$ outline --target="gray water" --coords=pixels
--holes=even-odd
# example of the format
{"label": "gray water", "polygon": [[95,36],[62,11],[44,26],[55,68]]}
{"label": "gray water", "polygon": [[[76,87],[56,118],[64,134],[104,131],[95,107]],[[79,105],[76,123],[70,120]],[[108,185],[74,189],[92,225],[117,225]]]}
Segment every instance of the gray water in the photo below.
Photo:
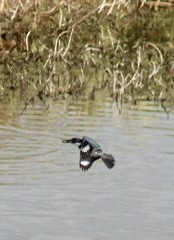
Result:
{"label": "gray water", "polygon": [[[174,115],[172,111],[168,120],[162,109],[158,108],[152,104],[146,103],[142,104],[140,110],[130,109],[126,106],[120,116],[115,105],[110,99],[104,100],[100,99],[93,102],[79,100],[68,103],[64,101],[52,104],[48,110],[40,106],[31,107],[21,116],[12,112],[1,113],[0,124],[0,240],[7,240],[93,240],[164,240],[174,240]],[[104,151],[114,155],[117,161],[115,168],[108,170],[102,161],[96,161],[88,172],[82,172],[79,168],[79,151],[74,145],[61,143],[63,139],[85,135],[92,137],[102,146]]]}

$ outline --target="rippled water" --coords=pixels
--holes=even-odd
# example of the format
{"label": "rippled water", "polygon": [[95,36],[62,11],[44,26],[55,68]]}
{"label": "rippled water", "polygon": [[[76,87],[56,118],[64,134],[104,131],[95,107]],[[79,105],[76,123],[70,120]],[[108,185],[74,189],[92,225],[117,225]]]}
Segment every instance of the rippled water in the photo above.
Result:
{"label": "rippled water", "polygon": [[[53,103],[49,110],[44,110],[39,107],[30,108],[21,116],[9,113],[0,116],[0,215],[0,239],[4,240],[8,239],[19,240],[29,239],[38,240],[89,240],[116,240],[158,240],[173,240],[174,234],[174,123],[174,115],[171,111],[169,120],[163,111],[152,105],[145,103],[139,111],[125,108],[122,115],[118,114],[115,104],[108,99],[105,101],[100,98],[94,102],[80,100],[70,103],[65,102]],[[116,167],[109,171],[101,161],[96,161],[88,172],[82,172],[79,168],[79,150],[71,144],[63,144],[61,139],[84,135],[91,136],[102,146],[104,151],[113,154],[117,160]]]}

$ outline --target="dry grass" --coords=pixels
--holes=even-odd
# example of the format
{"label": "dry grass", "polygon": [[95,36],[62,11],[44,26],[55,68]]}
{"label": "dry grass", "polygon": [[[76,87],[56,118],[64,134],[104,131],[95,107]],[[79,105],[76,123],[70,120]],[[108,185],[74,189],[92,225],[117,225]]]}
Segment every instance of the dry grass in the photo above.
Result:
{"label": "dry grass", "polygon": [[51,0],[48,5],[47,0],[7,0],[2,0],[0,4],[0,28],[1,32],[0,47],[0,97],[2,102],[5,99],[9,91],[18,91],[25,106],[23,110],[32,102],[39,98],[45,104],[50,97],[54,99],[65,98],[69,96],[77,96],[82,93],[88,92],[89,96],[94,96],[96,91],[106,87],[110,90],[110,94],[117,103],[120,109],[123,102],[131,102],[135,104],[142,99],[159,101],[164,107],[166,102],[174,102],[174,89],[173,76],[174,78],[173,47],[174,33],[173,12],[164,1],[158,1],[158,6],[152,1],[110,0],[96,1],[61,1]]}

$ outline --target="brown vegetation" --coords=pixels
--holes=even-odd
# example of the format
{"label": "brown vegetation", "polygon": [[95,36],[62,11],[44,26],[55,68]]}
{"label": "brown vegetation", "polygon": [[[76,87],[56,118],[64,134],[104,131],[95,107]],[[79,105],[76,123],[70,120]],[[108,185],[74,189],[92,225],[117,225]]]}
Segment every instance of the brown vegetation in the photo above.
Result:
{"label": "brown vegetation", "polygon": [[174,99],[174,57],[174,37],[173,6],[173,1],[141,1],[137,0],[133,1],[129,0],[87,1],[59,1],[53,0],[49,1],[31,0],[2,0],[0,6],[0,17],[1,21],[0,26],[1,31],[0,46],[0,97],[1,101],[8,99],[8,91],[14,91],[18,92],[26,107],[31,102],[38,98],[45,103],[50,96],[54,99],[63,98],[70,96],[77,96],[82,93],[88,93],[89,98],[94,99],[95,92],[103,88],[108,88],[112,97],[121,106],[123,101],[126,102],[130,101],[134,104],[143,99],[159,101],[165,106],[164,102],[168,102],[173,103]]}

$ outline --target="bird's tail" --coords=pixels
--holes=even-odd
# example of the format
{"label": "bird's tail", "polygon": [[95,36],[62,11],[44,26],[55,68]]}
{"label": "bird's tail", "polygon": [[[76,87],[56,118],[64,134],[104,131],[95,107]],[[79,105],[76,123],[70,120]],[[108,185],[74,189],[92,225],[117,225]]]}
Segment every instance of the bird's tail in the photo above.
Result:
{"label": "bird's tail", "polygon": [[115,164],[115,160],[113,156],[109,154],[103,153],[102,152],[101,158],[105,164],[109,169],[113,168]]}

